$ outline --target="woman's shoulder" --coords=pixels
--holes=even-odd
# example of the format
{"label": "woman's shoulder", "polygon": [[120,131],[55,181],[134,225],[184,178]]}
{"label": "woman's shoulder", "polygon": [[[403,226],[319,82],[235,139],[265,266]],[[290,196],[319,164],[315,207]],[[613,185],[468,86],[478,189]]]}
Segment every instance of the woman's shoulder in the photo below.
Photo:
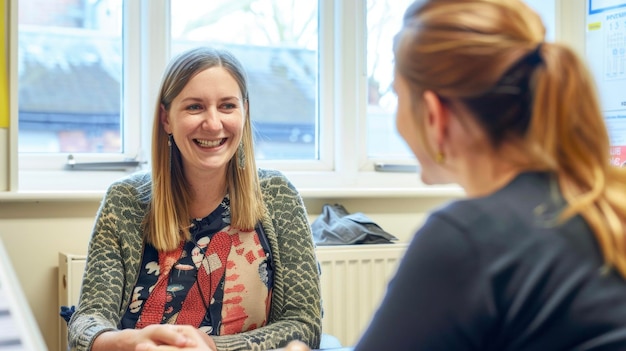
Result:
{"label": "woman's shoulder", "polygon": [[117,186],[122,186],[126,185],[135,186],[141,186],[145,184],[151,182],[151,172],[147,170],[142,170],[131,173],[119,178],[110,184],[112,187]]}
{"label": "woman's shoulder", "polygon": [[280,171],[273,169],[266,169],[258,168],[258,175],[260,183],[262,189],[266,190],[268,189],[282,187],[286,187],[294,189],[293,185],[286,175]]}
{"label": "woman's shoulder", "polygon": [[121,178],[115,181],[107,188],[107,197],[115,197],[119,196],[126,197],[134,197],[143,202],[148,201],[150,197],[152,188],[152,179],[150,171],[139,171]]}
{"label": "woman's shoulder", "polygon": [[476,223],[489,223],[498,222],[500,226],[504,223],[515,225],[521,223],[533,222],[539,208],[545,207],[549,209],[560,208],[564,203],[559,193],[558,184],[552,184],[550,176],[543,172],[527,172],[519,175],[504,187],[491,194],[481,197],[456,200],[438,209],[434,214],[469,226]]}
{"label": "woman's shoulder", "polygon": [[277,201],[283,204],[291,203],[300,201],[300,195],[298,191],[288,178],[288,177],[278,170],[268,169],[259,169],[258,172],[261,191],[266,203],[275,202]]}
{"label": "woman's shoulder", "polygon": [[278,170],[272,169],[259,168],[258,171],[258,175],[260,180],[262,181],[266,181],[274,179],[280,180],[285,179],[283,180],[287,180],[287,178],[282,172]]}

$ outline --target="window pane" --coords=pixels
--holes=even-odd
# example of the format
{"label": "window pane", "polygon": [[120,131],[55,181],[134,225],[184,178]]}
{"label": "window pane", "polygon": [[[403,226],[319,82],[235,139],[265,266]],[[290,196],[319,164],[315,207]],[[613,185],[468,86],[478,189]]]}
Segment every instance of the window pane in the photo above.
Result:
{"label": "window pane", "polygon": [[287,0],[178,0],[171,1],[172,55],[196,46],[208,45],[229,50],[241,61],[248,75],[249,81],[251,118],[256,131],[255,139],[257,158],[267,160],[318,159],[317,95],[318,66],[317,62],[318,38],[317,1]]}
{"label": "window pane", "polygon": [[367,0],[367,56],[368,78],[367,101],[367,133],[368,159],[410,159],[415,158],[397,132],[395,126],[395,115],[397,103],[397,98],[391,87],[393,79],[393,53],[392,48],[393,38],[401,28],[403,13],[413,0]]}
{"label": "window pane", "polygon": [[[367,0],[367,24],[368,28],[367,49],[368,80],[367,99],[367,135],[368,155],[369,159],[405,159],[414,158],[411,152],[397,132],[395,126],[395,112],[397,104],[397,99],[391,88],[391,84],[393,77],[393,54],[392,49],[393,37],[401,29],[403,13],[414,0]],[[554,2],[542,0],[526,0],[542,15],[548,29],[548,39],[552,39],[554,35]]]}
{"label": "window pane", "polygon": [[18,7],[19,143],[19,152],[55,153],[60,152],[99,153],[121,153],[123,149],[121,134],[122,30],[122,0],[19,0]]}

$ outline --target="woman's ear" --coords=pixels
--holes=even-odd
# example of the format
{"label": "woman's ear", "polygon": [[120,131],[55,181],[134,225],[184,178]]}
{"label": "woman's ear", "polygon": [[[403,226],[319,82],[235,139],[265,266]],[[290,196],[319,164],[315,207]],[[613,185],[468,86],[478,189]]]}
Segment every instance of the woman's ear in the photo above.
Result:
{"label": "woman's ear", "polygon": [[423,93],[423,100],[426,108],[427,116],[425,123],[426,123],[426,127],[429,132],[434,138],[435,145],[442,145],[447,133],[449,121],[449,111],[444,105],[439,96],[432,91],[428,90]]}
{"label": "woman's ear", "polygon": [[170,134],[172,133],[168,117],[168,113],[165,108],[163,104],[160,105],[159,116],[160,122],[167,133]]}

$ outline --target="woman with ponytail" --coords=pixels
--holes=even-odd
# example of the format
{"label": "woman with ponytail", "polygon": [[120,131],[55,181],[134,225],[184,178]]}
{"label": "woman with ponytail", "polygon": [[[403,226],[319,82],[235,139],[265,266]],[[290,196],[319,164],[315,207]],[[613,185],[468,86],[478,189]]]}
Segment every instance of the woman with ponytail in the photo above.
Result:
{"label": "woman with ponytail", "polygon": [[373,320],[354,349],[358,351],[401,350],[626,350],[626,169],[610,165],[609,140],[592,79],[578,56],[565,45],[544,42],[544,27],[539,16],[520,0],[424,0],[413,3],[406,12],[403,27],[395,39],[395,89],[398,96],[397,129],[421,163],[421,178],[426,184],[458,183],[468,196],[434,211],[412,241]]}
{"label": "woman with ponytail", "polygon": [[435,211],[416,235],[388,289],[386,297],[355,350],[626,350],[626,170],[609,164],[609,140],[593,82],[581,59],[565,45],[544,42],[544,27],[539,16],[520,0],[433,0],[416,2],[406,11],[403,28],[394,41],[396,71],[394,85],[398,95],[397,128],[421,164],[423,182],[430,184],[455,182],[465,190],[467,197]]}

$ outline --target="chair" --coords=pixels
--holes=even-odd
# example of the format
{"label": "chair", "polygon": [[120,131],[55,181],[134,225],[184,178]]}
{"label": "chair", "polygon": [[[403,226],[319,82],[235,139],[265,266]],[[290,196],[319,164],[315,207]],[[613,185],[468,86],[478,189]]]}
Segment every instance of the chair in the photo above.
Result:
{"label": "chair", "polygon": [[323,349],[327,349],[338,348],[342,347],[342,345],[338,338],[330,334],[327,334],[323,333],[321,337],[320,347],[318,348]]}

